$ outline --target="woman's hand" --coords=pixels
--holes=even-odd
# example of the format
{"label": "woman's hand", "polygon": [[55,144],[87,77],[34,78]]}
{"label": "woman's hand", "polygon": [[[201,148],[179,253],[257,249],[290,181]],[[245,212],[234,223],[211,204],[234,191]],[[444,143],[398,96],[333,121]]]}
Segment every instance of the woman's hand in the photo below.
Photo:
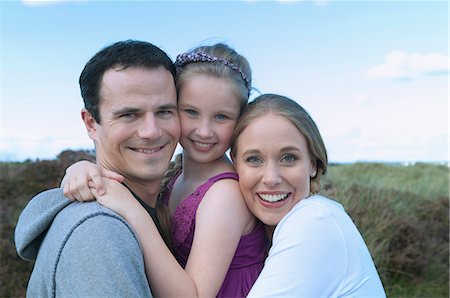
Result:
{"label": "woman's hand", "polygon": [[97,189],[98,194],[105,194],[105,188],[103,182],[102,177],[113,179],[123,183],[124,177],[121,175],[103,168],[89,161],[83,160],[68,167],[61,183],[60,187],[63,188],[64,195],[72,201],[91,201],[95,199],[90,189],[93,188]]}

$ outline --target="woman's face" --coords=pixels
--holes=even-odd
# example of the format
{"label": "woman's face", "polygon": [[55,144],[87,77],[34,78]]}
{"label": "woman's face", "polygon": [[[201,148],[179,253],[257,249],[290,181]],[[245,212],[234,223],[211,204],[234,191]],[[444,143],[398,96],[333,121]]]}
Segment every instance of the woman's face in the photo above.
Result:
{"label": "woman's face", "polygon": [[247,205],[251,212],[265,224],[271,226],[276,226],[287,213],[301,200],[308,197],[310,193],[310,179],[316,174],[316,166],[311,160],[307,145],[306,139],[292,123],[284,117],[269,113],[253,120],[248,127],[244,129],[237,139],[237,150],[233,160],[239,176],[240,187]]}

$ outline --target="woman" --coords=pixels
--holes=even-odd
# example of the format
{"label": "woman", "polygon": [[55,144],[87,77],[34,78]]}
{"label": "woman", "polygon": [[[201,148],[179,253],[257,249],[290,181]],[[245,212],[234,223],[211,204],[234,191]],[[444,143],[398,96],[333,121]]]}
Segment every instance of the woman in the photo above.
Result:
{"label": "woman", "polygon": [[262,272],[249,293],[249,297],[298,297],[302,296],[315,297],[348,297],[385,296],[383,287],[369,252],[358,230],[341,205],[325,197],[313,194],[320,190],[320,178],[327,170],[327,158],[326,149],[316,125],[305,110],[294,101],[279,95],[267,94],[260,96],[248,105],[243,112],[234,132],[231,152],[234,164],[239,176],[239,184],[246,203],[251,212],[266,225],[266,233],[271,242],[271,247]]}

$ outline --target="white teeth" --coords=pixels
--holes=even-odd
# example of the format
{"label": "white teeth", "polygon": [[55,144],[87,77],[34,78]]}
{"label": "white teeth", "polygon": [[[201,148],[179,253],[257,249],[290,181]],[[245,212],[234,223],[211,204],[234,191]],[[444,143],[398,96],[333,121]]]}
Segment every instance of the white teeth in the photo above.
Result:
{"label": "white teeth", "polygon": [[156,152],[160,150],[160,148],[147,149],[139,148],[135,148],[134,150],[138,152],[143,153],[150,154]]}
{"label": "white teeth", "polygon": [[269,195],[267,195],[269,194],[260,194],[259,196],[264,200],[270,202],[276,202],[284,199],[289,196],[288,195],[288,194]]}
{"label": "white teeth", "polygon": [[202,143],[198,142],[194,142],[196,146],[200,147],[201,148],[208,148],[212,146],[212,144]]}

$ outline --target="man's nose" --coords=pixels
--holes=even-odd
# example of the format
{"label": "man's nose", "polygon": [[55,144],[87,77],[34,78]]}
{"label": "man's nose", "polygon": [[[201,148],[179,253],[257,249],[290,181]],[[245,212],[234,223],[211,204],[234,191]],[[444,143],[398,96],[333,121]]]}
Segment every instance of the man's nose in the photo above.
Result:
{"label": "man's nose", "polygon": [[153,140],[159,138],[161,135],[161,127],[159,127],[158,121],[154,115],[145,115],[142,120],[139,124],[138,131],[138,135],[140,138],[147,139],[151,139]]}

